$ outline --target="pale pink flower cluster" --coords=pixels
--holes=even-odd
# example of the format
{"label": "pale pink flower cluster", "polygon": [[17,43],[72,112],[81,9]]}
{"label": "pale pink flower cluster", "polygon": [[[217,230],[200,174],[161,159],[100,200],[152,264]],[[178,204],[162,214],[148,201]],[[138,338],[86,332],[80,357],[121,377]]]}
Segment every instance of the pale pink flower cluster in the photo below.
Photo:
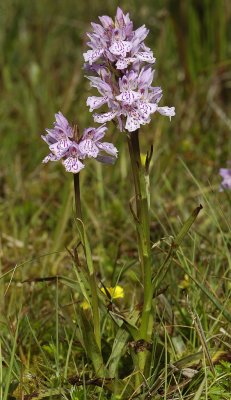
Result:
{"label": "pale pink flower cluster", "polygon": [[88,45],[91,49],[84,53],[85,68],[90,74],[88,78],[92,87],[98,90],[99,96],[88,96],[87,103],[91,112],[103,106],[108,108],[102,113],[93,113],[94,121],[103,125],[96,128],[86,128],[81,137],[76,137],[76,132],[61,112],[55,114],[55,120],[53,129],[47,129],[47,134],[42,137],[49,147],[50,153],[42,162],[61,160],[67,172],[77,173],[85,167],[83,161],[87,158],[92,158],[105,163],[113,163],[117,155],[117,150],[113,144],[101,141],[107,129],[105,123],[112,120],[117,120],[120,130],[131,132],[150,122],[152,114],[156,112],[171,117],[175,115],[175,107],[160,107],[159,103],[162,97],[162,89],[153,85],[154,71],[152,65],[155,61],[152,51],[145,45],[144,40],[148,34],[148,30],[144,25],[133,31],[133,23],[130,19],[128,14],[124,14],[118,6],[115,21],[107,16],[98,17],[101,24],[92,23],[93,32],[88,34],[89,40]]}
{"label": "pale pink flower cluster", "polygon": [[175,115],[175,107],[160,107],[159,102],[162,97],[162,88],[153,86],[154,71],[152,65],[155,61],[152,51],[145,45],[144,40],[147,36],[149,31],[144,25],[133,31],[133,24],[129,17],[129,14],[124,14],[122,10],[118,7],[114,22],[109,16],[103,16],[99,18],[101,24],[92,23],[93,32],[88,34],[89,40],[88,45],[91,49],[84,53],[85,65],[85,69],[92,74],[88,78],[92,87],[96,88],[101,96],[92,96],[88,97],[87,102],[91,112],[106,104],[108,110],[102,114],[95,113],[93,116],[95,122],[102,123],[112,120],[117,119],[121,131],[127,130],[131,132],[150,122],[152,114],[156,112],[171,117]]}
{"label": "pale pink flower cluster", "polygon": [[[101,141],[103,138],[107,129],[106,125],[101,125],[100,127],[96,128],[91,127],[84,130],[82,137],[78,139],[75,134],[74,128],[70,125],[68,121],[61,112],[55,114],[55,120],[53,129],[46,129],[47,133],[45,136],[41,136],[48,145],[51,153],[42,161],[45,163],[49,161],[57,161],[61,160],[67,172],[78,173],[84,168],[84,164],[82,161],[88,158],[94,158],[99,161],[107,163],[112,163],[117,156],[117,150],[112,143],[104,142]],[[109,156],[104,156],[101,152],[109,154]]]}

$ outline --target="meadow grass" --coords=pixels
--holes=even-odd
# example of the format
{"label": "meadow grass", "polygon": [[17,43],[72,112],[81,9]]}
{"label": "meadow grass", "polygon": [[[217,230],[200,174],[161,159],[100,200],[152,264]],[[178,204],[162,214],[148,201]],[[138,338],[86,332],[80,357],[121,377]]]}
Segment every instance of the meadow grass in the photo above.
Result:
{"label": "meadow grass", "polygon": [[[15,399],[118,399],[123,398],[158,399],[229,400],[231,391],[231,298],[231,231],[230,192],[219,192],[220,179],[217,171],[230,159],[230,136],[231,122],[229,118],[230,90],[230,28],[231,10],[229,2],[221,0],[143,1],[53,1],[6,0],[0,4],[0,60],[1,68],[0,127],[1,135],[0,158],[0,217],[0,400]],[[84,219],[99,283],[113,287],[118,284],[124,288],[125,298],[115,300],[115,308],[101,311],[101,331],[103,362],[110,375],[104,379],[95,373],[90,357],[86,355],[86,343],[93,343],[89,328],[88,311],[81,311],[82,294],[78,283],[83,278],[75,267],[71,255],[78,242],[78,230],[74,220],[74,204],[72,180],[60,165],[41,165],[47,150],[39,135],[53,122],[53,114],[60,110],[83,129],[93,123],[85,103],[89,93],[89,83],[84,77],[82,52],[86,50],[86,33],[99,14],[114,15],[118,4],[131,14],[136,26],[144,24],[150,29],[149,44],[157,58],[155,82],[163,87],[165,104],[176,106],[176,117],[171,121],[155,115],[150,124],[142,129],[141,148],[144,155],[153,143],[154,151],[150,173],[152,251],[154,255],[155,307],[155,328],[150,350],[151,364],[142,395],[132,390],[132,383],[138,373],[132,368],[135,356],[131,336],[120,324],[115,313],[135,321],[139,312],[142,288],[139,275],[135,228],[128,204],[133,194],[126,138],[111,125],[110,136],[119,149],[119,157],[115,166],[102,166],[89,162],[87,169],[81,172],[81,187]],[[172,237],[176,238],[186,220],[201,203],[203,207],[189,232],[171,256],[171,263],[164,263],[171,249]],[[92,345],[93,358],[98,354]]]}

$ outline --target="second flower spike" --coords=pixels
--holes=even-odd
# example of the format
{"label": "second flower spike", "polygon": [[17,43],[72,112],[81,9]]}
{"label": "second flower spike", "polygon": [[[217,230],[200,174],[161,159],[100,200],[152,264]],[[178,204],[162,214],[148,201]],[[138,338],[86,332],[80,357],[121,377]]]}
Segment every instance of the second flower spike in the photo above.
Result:
{"label": "second flower spike", "polygon": [[[55,114],[55,120],[53,129],[47,129],[47,134],[42,136],[43,140],[47,143],[51,152],[49,155],[44,158],[43,163],[46,163],[50,161],[57,161],[61,160],[67,172],[78,173],[85,167],[82,161],[87,158],[94,158],[99,161],[110,164],[112,164],[114,159],[117,157],[117,150],[112,143],[104,142],[101,141],[106,133],[107,128],[103,125],[97,128],[92,127],[85,129],[81,138],[76,137],[74,128],[70,124],[60,111],[59,113]],[[110,157],[106,157],[101,153],[107,153]]]}

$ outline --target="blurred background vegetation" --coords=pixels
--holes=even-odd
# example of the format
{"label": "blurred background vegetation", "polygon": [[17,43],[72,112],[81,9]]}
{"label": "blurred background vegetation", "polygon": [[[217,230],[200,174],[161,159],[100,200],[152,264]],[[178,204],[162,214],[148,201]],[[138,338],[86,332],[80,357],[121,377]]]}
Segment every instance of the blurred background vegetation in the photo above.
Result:
{"label": "blurred background vegetation", "polygon": [[[72,269],[65,247],[72,248],[76,242],[72,222],[73,212],[72,179],[59,164],[42,165],[41,161],[47,153],[47,146],[39,136],[53,123],[54,113],[60,110],[71,121],[77,122],[81,130],[93,124],[93,119],[86,106],[86,99],[91,93],[88,80],[84,78],[82,53],[86,51],[86,33],[91,29],[90,22],[96,21],[99,15],[115,15],[117,4],[130,14],[136,28],[144,24],[151,30],[147,42],[156,57],[155,85],[162,86],[164,94],[161,105],[176,106],[176,116],[171,120],[155,114],[151,123],[142,129],[142,147],[144,154],[153,142],[154,154],[151,174],[152,238],[154,242],[167,235],[175,234],[182,222],[200,202],[204,209],[185,245],[185,255],[198,265],[204,280],[222,301],[230,294],[228,275],[230,268],[230,198],[227,193],[219,193],[219,167],[225,167],[230,156],[231,104],[231,4],[229,0],[125,0],[121,1],[97,0],[5,0],[0,3],[0,217],[1,236],[0,270],[5,276],[5,283],[0,286],[2,316],[0,322],[6,331],[11,330],[21,303],[23,318],[27,314],[42,343],[51,335],[54,291],[46,282],[38,285],[20,284],[25,279],[55,274],[70,275]],[[81,175],[84,212],[96,263],[101,277],[113,284],[118,276],[115,270],[132,258],[136,251],[134,226],[129,213],[128,202],[132,195],[130,170],[127,161],[126,137],[111,125],[109,135],[119,149],[119,159],[114,167],[97,165],[91,160]],[[185,273],[173,267],[167,281],[173,309],[181,300],[182,291],[179,285]],[[206,312],[217,313],[192,283],[193,301],[204,316],[208,330]],[[124,284],[131,293],[136,281],[131,272]],[[21,333],[21,350],[29,345],[25,326]],[[17,265],[14,275],[6,273]],[[20,349],[18,356],[23,363],[23,353]]]}
{"label": "blurred background vegetation", "polygon": [[[86,105],[86,99],[90,93],[88,80],[84,78],[82,53],[86,50],[86,32],[90,30],[90,22],[97,20],[98,15],[108,14],[114,16],[117,4],[130,14],[136,28],[144,23],[151,30],[147,41],[157,58],[155,84],[162,86],[164,93],[162,105],[176,106],[176,117],[171,121],[158,115],[154,116],[150,125],[144,127],[143,132],[144,153],[150,144],[154,144],[154,166],[152,176],[153,208],[161,215],[161,207],[170,208],[169,213],[178,211],[183,201],[185,211],[190,205],[195,189],[179,158],[183,159],[195,177],[211,190],[217,191],[220,180],[218,173],[220,167],[225,167],[230,154],[230,87],[231,83],[230,60],[231,9],[229,0],[194,0],[180,1],[176,0],[114,1],[53,1],[7,0],[0,3],[0,58],[1,76],[0,121],[1,137],[0,156],[1,220],[4,232],[22,241],[26,247],[28,256],[44,249],[44,241],[50,247],[52,239],[50,234],[57,223],[61,200],[69,189],[70,176],[65,175],[62,167],[57,165],[41,166],[41,161],[47,153],[46,144],[39,138],[46,127],[50,127],[54,119],[54,113],[60,110],[72,121],[77,121],[81,130],[94,123]],[[106,207],[112,221],[118,198],[118,190],[124,200],[121,214],[131,194],[126,190],[129,177],[124,156],[124,136],[115,133],[111,127],[114,141],[119,148],[121,157],[115,168],[97,168],[92,164],[82,173],[84,197],[93,214],[100,207]],[[89,186],[98,184],[101,196],[93,196]],[[105,196],[111,196],[111,208],[106,203]],[[17,262],[12,251],[9,262]],[[103,185],[100,178],[103,173]],[[38,238],[34,244],[34,235]]]}

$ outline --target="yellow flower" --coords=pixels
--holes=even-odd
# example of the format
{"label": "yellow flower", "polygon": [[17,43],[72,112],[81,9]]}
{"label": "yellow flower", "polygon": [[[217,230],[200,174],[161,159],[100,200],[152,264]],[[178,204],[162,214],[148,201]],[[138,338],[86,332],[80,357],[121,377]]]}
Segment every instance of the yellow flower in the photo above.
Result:
{"label": "yellow flower", "polygon": [[86,310],[90,308],[90,305],[87,300],[84,300],[83,303],[82,301],[80,305],[83,310]]}
{"label": "yellow flower", "polygon": [[177,286],[182,289],[187,289],[190,285],[189,277],[186,273],[184,276],[184,279],[180,281],[179,285]]}
{"label": "yellow flower", "polygon": [[[108,287],[106,288],[110,295],[112,299],[123,298],[124,296],[124,290],[121,286],[117,285],[114,287]],[[86,310],[90,308],[90,305],[87,300],[84,300],[80,305],[83,310]],[[101,290],[104,295],[107,295],[105,290],[102,286]]]}
{"label": "yellow flower", "polygon": [[[109,292],[112,299],[123,298],[124,296],[124,291],[122,287],[118,285],[114,287],[107,287],[107,291]],[[106,292],[104,288],[101,288],[101,290],[106,296]]]}

